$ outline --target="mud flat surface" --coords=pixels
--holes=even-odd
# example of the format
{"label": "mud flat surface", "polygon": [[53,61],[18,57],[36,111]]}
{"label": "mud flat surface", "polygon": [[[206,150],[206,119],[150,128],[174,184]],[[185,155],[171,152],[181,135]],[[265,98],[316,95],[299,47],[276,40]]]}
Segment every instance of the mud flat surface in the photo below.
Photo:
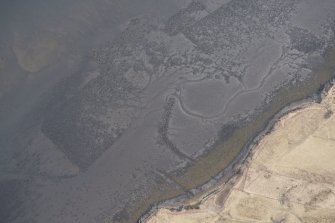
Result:
{"label": "mud flat surface", "polygon": [[290,222],[294,223],[303,222],[335,222],[335,168],[333,160],[335,156],[334,145],[334,137],[335,119],[333,115],[335,111],[335,87],[330,87],[324,95],[320,103],[311,102],[305,103],[295,110],[280,118],[275,124],[272,130],[267,134],[255,145],[246,161],[241,167],[240,172],[233,177],[226,183],[219,186],[210,194],[199,200],[190,202],[179,208],[161,209],[147,220],[146,223],[183,222],[214,222]]}
{"label": "mud flat surface", "polygon": [[331,0],[317,2],[310,0],[204,0],[195,1],[134,0],[87,0],[33,1],[14,0],[1,2],[0,76],[0,218],[4,222],[52,222],[135,222],[152,207],[161,202],[174,198],[181,200],[198,196],[209,187],[234,175],[240,160],[248,154],[245,148],[286,105],[311,97],[334,76],[335,1]]}

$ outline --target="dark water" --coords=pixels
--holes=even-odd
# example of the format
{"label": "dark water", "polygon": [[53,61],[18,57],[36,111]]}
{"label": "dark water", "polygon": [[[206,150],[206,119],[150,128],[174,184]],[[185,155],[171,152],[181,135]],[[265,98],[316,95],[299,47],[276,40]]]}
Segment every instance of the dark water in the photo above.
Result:
{"label": "dark water", "polygon": [[[212,0],[190,1],[136,0],[32,1],[15,0],[0,2],[0,218],[4,222],[133,222],[155,202],[183,194],[193,194],[190,190],[204,183],[213,177],[238,155],[239,150],[230,148],[239,148],[278,111],[289,102],[300,99],[310,94],[330,78],[333,68],[331,56],[326,54],[333,49],[335,4],[331,0],[317,4],[312,1],[284,0],[280,1]],[[228,123],[243,121],[254,120],[255,129]],[[289,89],[287,93],[276,94],[283,89]]]}

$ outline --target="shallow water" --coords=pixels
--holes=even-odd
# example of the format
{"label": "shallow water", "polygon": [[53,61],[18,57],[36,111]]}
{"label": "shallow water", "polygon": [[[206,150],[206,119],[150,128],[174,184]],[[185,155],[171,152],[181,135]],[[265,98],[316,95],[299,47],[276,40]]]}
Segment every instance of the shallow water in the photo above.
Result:
{"label": "shallow water", "polygon": [[[182,1],[90,1],[5,1],[1,3],[0,68],[0,144],[1,148],[0,167],[0,216],[6,222],[133,222],[154,203],[183,194],[191,194],[188,190],[203,184],[224,169],[227,164],[236,157],[243,145],[265,125],[273,115],[290,102],[306,97],[332,77],[333,65],[326,53],[331,51],[334,37],[334,2],[327,1],[317,7],[312,1],[247,1],[237,0],[227,1],[203,0],[198,2]],[[221,136],[223,126],[232,122],[236,129],[227,139]],[[237,124],[253,120],[253,128]],[[306,23],[306,19],[317,18],[317,23]],[[318,16],[327,13],[327,17]]]}

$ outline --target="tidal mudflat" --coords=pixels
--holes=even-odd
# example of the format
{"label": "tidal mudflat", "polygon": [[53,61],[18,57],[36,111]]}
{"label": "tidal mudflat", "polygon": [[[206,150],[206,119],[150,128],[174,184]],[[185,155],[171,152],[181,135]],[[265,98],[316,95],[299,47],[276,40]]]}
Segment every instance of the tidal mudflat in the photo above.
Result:
{"label": "tidal mudflat", "polygon": [[140,3],[132,0],[92,1],[24,1],[16,0],[3,3],[0,23],[4,31],[0,37],[0,203],[0,217],[5,222],[134,222],[161,202],[176,202],[199,195],[213,185],[230,177],[237,171],[236,166],[247,154],[246,146],[268,125],[278,112],[291,103],[316,96],[319,89],[334,76],[335,3],[331,0],[319,2],[308,0],[234,0],[164,1],[144,0]]}

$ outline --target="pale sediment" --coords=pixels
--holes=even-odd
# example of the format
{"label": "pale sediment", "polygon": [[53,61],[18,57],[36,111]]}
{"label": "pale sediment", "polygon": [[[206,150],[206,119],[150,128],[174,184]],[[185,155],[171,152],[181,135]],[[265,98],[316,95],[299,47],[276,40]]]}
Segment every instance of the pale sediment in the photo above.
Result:
{"label": "pale sediment", "polygon": [[312,102],[304,104],[300,108],[289,113],[278,120],[270,133],[264,136],[252,150],[250,155],[242,167],[240,174],[236,174],[230,181],[219,186],[216,192],[207,196],[179,211],[167,208],[162,208],[146,222],[148,223],[183,222],[293,222],[335,222],[335,166],[333,161],[335,157],[335,118],[332,114],[335,110],[335,88],[331,87],[320,103]]}

